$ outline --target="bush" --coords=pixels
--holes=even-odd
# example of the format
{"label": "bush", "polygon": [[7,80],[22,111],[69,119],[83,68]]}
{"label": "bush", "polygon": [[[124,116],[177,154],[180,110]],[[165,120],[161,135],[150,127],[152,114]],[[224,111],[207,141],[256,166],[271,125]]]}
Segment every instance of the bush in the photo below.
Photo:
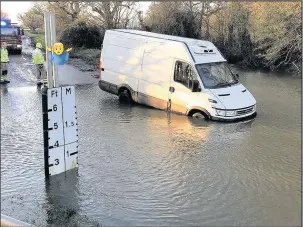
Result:
{"label": "bush", "polygon": [[100,57],[101,50],[99,49],[85,49],[79,48],[81,49],[75,49],[69,53],[71,58],[76,58],[84,60],[86,63],[93,66],[97,69],[99,65]]}
{"label": "bush", "polygon": [[70,46],[76,48],[96,49],[100,49],[103,42],[105,31],[104,29],[97,26],[89,25],[85,22],[80,22],[75,25],[73,25],[64,30],[63,31],[60,40],[65,46]]}
{"label": "bush", "polygon": [[172,35],[176,36],[192,38],[197,38],[199,37],[198,26],[192,13],[188,11],[183,11],[180,9],[179,11],[175,11],[171,12],[170,17],[169,19],[165,18],[163,20],[163,18],[153,22],[151,25],[147,25],[143,26],[143,30],[150,31],[162,34]]}

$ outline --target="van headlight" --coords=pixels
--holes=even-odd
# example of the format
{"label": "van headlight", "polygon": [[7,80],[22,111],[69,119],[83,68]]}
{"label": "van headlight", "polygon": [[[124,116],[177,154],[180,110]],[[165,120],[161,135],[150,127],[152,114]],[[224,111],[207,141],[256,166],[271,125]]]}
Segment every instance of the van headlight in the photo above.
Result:
{"label": "van headlight", "polygon": [[227,111],[223,110],[220,110],[216,109],[217,115],[221,116],[225,116],[225,112]]}
{"label": "van headlight", "polygon": [[216,109],[217,115],[227,117],[231,117],[236,116],[236,111],[230,111],[220,110]]}

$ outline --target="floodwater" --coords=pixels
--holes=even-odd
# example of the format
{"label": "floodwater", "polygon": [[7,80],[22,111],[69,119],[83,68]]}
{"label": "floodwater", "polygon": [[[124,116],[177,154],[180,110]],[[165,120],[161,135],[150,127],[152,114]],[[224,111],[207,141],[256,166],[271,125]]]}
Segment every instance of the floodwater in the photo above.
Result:
{"label": "floodwater", "polygon": [[258,116],[255,120],[236,123],[224,123],[206,122],[136,105],[132,106],[119,103],[117,98],[100,90],[96,82],[89,85],[77,85],[76,89],[79,129],[79,166],[78,173],[72,171],[66,176],[56,176],[49,182],[45,182],[44,175],[41,96],[32,79],[30,64],[21,63],[17,55],[12,61],[12,83],[1,87],[1,213],[38,226],[218,226],[299,226],[301,221],[301,79],[288,75],[251,71],[236,70],[240,75],[240,80],[254,95],[257,101]]}

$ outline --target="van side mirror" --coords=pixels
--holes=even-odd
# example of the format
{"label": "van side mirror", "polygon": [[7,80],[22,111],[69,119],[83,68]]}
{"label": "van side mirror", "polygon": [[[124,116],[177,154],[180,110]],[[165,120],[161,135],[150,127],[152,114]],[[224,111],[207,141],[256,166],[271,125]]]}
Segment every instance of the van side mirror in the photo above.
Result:
{"label": "van side mirror", "polygon": [[192,92],[200,92],[201,90],[201,88],[199,88],[199,81],[195,80],[194,82],[193,80]]}
{"label": "van side mirror", "polygon": [[239,74],[235,74],[236,77],[239,81]]}

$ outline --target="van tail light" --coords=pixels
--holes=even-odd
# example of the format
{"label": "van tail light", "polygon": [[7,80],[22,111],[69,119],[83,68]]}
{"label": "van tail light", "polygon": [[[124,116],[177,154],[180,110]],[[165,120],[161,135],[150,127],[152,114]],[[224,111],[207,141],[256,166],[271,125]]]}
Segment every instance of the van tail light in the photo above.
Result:
{"label": "van tail light", "polygon": [[102,66],[102,60],[100,60],[99,69],[99,80],[101,80]]}

